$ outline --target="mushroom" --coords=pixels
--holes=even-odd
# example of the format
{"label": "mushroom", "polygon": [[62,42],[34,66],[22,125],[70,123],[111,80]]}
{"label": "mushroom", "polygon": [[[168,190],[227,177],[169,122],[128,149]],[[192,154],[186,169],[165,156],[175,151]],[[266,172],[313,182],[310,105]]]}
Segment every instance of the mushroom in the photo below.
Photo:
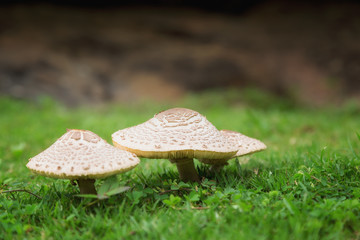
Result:
{"label": "mushroom", "polygon": [[96,194],[96,190],[94,185],[95,179],[104,178],[119,173],[128,171],[135,167],[140,161],[135,154],[116,148],[91,131],[74,129],[68,131],[53,144],[41,153],[30,159],[26,166],[33,172],[37,174],[49,177],[64,179],[77,180],[81,194]]}
{"label": "mushroom", "polygon": [[181,180],[185,182],[190,181],[199,182],[200,180],[194,166],[193,158],[217,159],[225,158],[229,158],[237,152],[238,148],[235,144],[229,144],[228,140],[203,116],[199,113],[190,109],[180,108],[174,108],[159,113],[147,121],[141,124],[115,132],[112,136],[114,146],[134,153],[139,157],[162,159],[167,159],[176,164]]}
{"label": "mushroom", "polygon": [[226,137],[229,141],[238,146],[238,150],[235,155],[231,156],[230,158],[208,159],[199,159],[199,161],[203,163],[212,165],[210,169],[217,171],[221,169],[224,165],[227,165],[227,161],[233,158],[250,154],[264,150],[267,148],[265,144],[259,140],[249,137],[238,132],[233,131],[229,130],[220,130],[221,134]]}

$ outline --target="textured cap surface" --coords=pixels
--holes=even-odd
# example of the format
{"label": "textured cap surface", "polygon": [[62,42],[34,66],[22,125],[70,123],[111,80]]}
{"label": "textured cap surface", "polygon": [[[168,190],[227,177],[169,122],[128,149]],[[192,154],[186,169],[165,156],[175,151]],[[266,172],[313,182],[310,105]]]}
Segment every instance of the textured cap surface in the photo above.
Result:
{"label": "textured cap surface", "polygon": [[199,159],[199,161],[206,164],[215,165],[226,165],[229,159],[260,151],[266,149],[266,145],[260,141],[256,139],[248,137],[238,132],[227,130],[220,130],[221,134],[225,137],[233,144],[237,146],[237,152],[233,155],[229,157],[225,158],[211,159],[205,158]]}
{"label": "textured cap surface", "polygon": [[232,157],[236,157],[241,156],[248,154],[264,150],[267,148],[265,144],[259,140],[252,138],[249,137],[238,132],[227,130],[221,130],[220,132],[232,142],[238,145],[238,150],[235,156]]}
{"label": "textured cap surface", "polygon": [[234,156],[239,147],[229,141],[203,116],[197,112],[189,109],[181,108],[174,108],[156,114],[153,118],[143,123],[136,126],[117,131],[112,136],[113,141],[115,146],[133,152],[140,157],[173,159],[186,158],[205,158],[214,159]]}
{"label": "textured cap surface", "polygon": [[101,138],[97,135],[90,131],[73,129],[75,130],[69,130],[52,145],[47,149],[29,160],[27,167],[34,172],[41,175],[57,178],[74,179],[79,179],[102,178],[118,173],[125,172],[135,167],[140,162],[136,155],[132,153],[124,151],[114,147]]}

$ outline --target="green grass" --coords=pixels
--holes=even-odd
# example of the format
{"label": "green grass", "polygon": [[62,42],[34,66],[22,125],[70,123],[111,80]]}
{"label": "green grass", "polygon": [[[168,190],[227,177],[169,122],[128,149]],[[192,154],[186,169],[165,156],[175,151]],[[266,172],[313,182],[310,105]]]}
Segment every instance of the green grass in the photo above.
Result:
{"label": "green grass", "polygon": [[[131,171],[117,176],[120,185],[132,187],[128,191],[101,201],[77,198],[78,188],[71,185],[69,181],[52,179],[31,174],[25,165],[30,158],[48,147],[69,128],[88,129],[98,134],[110,143],[113,131],[144,122],[157,112],[175,105],[149,103],[68,109],[46,98],[31,103],[7,98],[0,98],[0,190],[25,189],[42,197],[41,199],[24,192],[0,193],[0,239],[202,239],[360,239],[360,140],[357,134],[360,130],[360,110],[355,104],[348,104],[341,108],[311,109],[297,107],[282,100],[250,91],[246,91],[240,94],[236,92],[220,92],[189,96],[176,105],[191,108],[204,114],[218,129],[231,129],[262,140],[267,144],[268,150],[239,159],[240,165],[233,159],[220,174],[215,175],[208,171],[208,167],[196,162],[199,173],[204,177],[202,184],[187,184],[179,182],[176,168],[166,160],[155,160],[143,159],[140,165]],[[103,183],[99,180],[97,188]]]}

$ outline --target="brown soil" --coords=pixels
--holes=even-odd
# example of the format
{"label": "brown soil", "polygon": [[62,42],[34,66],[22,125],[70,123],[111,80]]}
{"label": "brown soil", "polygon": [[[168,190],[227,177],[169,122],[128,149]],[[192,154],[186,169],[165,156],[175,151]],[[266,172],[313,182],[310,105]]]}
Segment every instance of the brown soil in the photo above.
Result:
{"label": "brown soil", "polygon": [[257,86],[285,96],[290,96],[301,102],[319,105],[329,102],[337,102],[347,97],[360,97],[360,5],[354,2],[318,4],[269,1],[256,7],[241,15],[230,15],[189,9],[137,7],[122,7],[101,9],[68,7],[42,4],[26,5],[10,5],[0,7],[0,94],[32,99],[41,94],[51,95],[69,104],[102,102],[107,101],[130,101],[150,97],[161,101],[180,97],[188,90],[196,91],[211,88]]}

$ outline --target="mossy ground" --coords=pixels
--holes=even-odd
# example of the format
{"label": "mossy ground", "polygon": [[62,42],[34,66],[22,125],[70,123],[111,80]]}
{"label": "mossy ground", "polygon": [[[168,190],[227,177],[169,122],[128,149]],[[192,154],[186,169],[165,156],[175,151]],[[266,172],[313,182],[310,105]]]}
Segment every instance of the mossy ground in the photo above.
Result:
{"label": "mossy ground", "polygon": [[[6,98],[0,98],[0,190],[25,189],[40,196],[42,200],[25,192],[0,193],[0,239],[202,239],[360,239],[360,140],[358,134],[360,130],[360,110],[355,104],[348,104],[338,108],[310,109],[296,106],[285,101],[251,91],[239,93],[229,91],[190,96],[176,104],[145,103],[128,105],[115,105],[69,109],[45,97],[33,103]],[[269,147],[266,151],[234,160],[218,174],[210,173],[207,166],[196,161],[196,166],[203,179],[202,184],[188,184],[179,182],[175,166],[164,160],[143,159],[140,165],[132,171],[117,176],[118,183],[131,188],[127,191],[101,201],[73,196],[80,192],[69,181],[52,179],[31,174],[25,166],[29,158],[48,147],[69,128],[86,129],[91,130],[110,142],[112,133],[116,130],[138,124],[150,118],[157,112],[175,106],[187,107],[202,112],[218,129],[231,129],[262,140]],[[101,179],[96,186],[102,185]]]}

